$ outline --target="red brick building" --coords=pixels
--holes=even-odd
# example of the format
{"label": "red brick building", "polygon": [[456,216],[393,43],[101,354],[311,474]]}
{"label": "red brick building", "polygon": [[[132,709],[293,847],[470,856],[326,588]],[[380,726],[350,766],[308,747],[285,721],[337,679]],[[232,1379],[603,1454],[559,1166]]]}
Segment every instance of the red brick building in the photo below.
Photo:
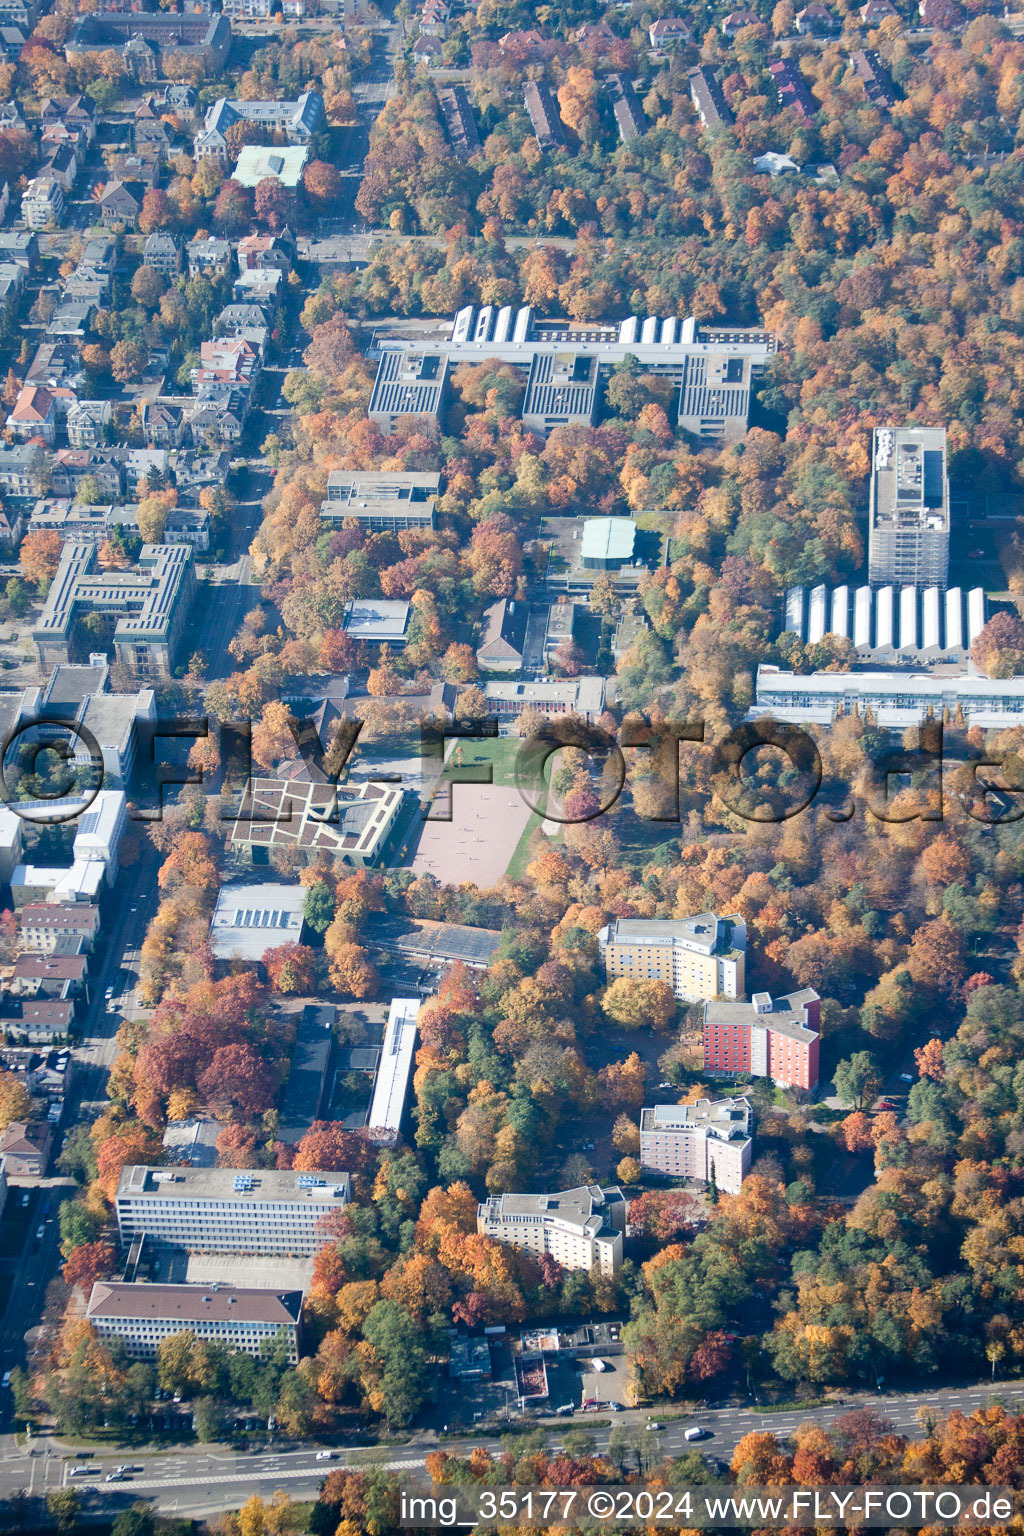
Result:
{"label": "red brick building", "polygon": [[774,999],[765,992],[754,993],[750,1002],[705,1002],[703,1027],[704,1067],[706,1072],[741,1073],[771,1078],[777,1085],[812,1090],[818,1083],[819,1059],[820,997],[812,988]]}

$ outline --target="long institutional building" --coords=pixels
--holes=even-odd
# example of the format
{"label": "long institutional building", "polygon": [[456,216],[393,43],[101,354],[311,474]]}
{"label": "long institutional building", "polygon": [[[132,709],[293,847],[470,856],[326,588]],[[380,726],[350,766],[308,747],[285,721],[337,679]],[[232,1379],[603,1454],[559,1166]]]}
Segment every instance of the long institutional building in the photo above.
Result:
{"label": "long institutional building", "polygon": [[829,725],[836,716],[870,712],[879,726],[896,732],[920,724],[926,716],[937,719],[962,717],[967,724],[985,729],[1003,729],[1024,724],[1024,677],[997,680],[966,671],[954,675],[892,670],[798,674],[772,665],[758,666],[755,699],[749,717],[767,717],[799,725]]}
{"label": "long institutional building", "polygon": [[878,428],[874,430],[870,492],[868,561],[870,583],[913,587],[946,586],[949,557],[950,501],[946,461],[946,434],[943,428]]}
{"label": "long institutional building", "polygon": [[628,1205],[619,1187],[603,1188],[597,1185],[586,1185],[553,1194],[506,1194],[491,1197],[478,1207],[477,1231],[483,1235],[540,1256],[547,1253],[566,1269],[588,1271],[596,1267],[603,1276],[613,1276],[619,1272]]}
{"label": "long institutional building", "polygon": [[187,1329],[201,1341],[208,1341],[259,1357],[282,1339],[286,1340],[288,1363],[297,1364],[302,1292],[213,1285],[96,1282],[93,1286],[85,1316],[100,1337],[122,1339],[130,1356],[145,1360],[155,1360],[160,1342]]}
{"label": "long institutional building", "polygon": [[717,1100],[704,1099],[692,1104],[671,1104],[645,1108],[641,1111],[639,1160],[645,1172],[710,1182],[713,1174],[716,1187],[724,1193],[738,1194],[751,1163],[752,1141],[750,1134],[751,1106],[748,1098],[739,1097]]}
{"label": "long institutional building", "polygon": [[384,340],[368,416],[388,432],[406,417],[428,417],[443,425],[452,371],[461,364],[477,364],[493,359],[514,366],[525,384],[521,417],[528,428],[542,434],[568,424],[594,425],[599,418],[604,385],[616,364],[634,358],[641,372],[670,379],[675,389],[679,427],[707,443],[740,439],[747,430],[752,388],[777,351],[776,338],[764,330],[726,325],[700,326],[694,317],[631,317],[621,322],[577,323],[539,318],[531,306],[467,306],[456,314],[449,337],[441,342]]}
{"label": "long institutional building", "polygon": [[120,1240],[126,1247],[143,1235],[156,1242],[196,1252],[312,1256],[323,1243],[323,1219],[344,1209],[352,1191],[348,1173],[153,1167],[134,1164],[121,1170],[115,1201]]}
{"label": "long institutional building", "polygon": [[657,979],[668,983],[678,1001],[695,1002],[716,998],[739,999],[745,994],[746,927],[743,919],[735,915],[720,917],[713,913],[704,913],[681,920],[615,919],[597,934],[601,956],[609,980],[622,976],[637,980]]}

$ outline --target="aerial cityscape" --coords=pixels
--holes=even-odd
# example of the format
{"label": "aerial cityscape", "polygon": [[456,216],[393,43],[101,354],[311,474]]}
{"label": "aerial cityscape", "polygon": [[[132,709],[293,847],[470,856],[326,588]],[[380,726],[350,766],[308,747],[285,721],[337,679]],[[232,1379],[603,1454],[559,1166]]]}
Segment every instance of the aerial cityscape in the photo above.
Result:
{"label": "aerial cityscape", "polygon": [[0,1531],[146,1536],[387,1536],[407,1530],[1017,1530],[1024,1516],[1024,344],[1024,11],[998,0],[778,0],[755,11],[663,0],[0,0]]}

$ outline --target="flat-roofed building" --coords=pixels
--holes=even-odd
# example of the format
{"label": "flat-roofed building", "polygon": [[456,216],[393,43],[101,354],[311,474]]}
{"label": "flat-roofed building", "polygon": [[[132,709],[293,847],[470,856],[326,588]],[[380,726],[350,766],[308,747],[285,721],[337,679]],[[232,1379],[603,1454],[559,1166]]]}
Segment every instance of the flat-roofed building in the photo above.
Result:
{"label": "flat-roofed building", "polygon": [[758,668],[754,703],[747,718],[767,717],[800,725],[829,725],[838,714],[869,713],[879,726],[896,732],[919,724],[927,718],[961,720],[984,730],[1001,730],[1024,724],[1024,678],[992,679],[975,673],[936,674],[893,669],[858,672],[818,672],[798,674],[767,664]]}
{"label": "flat-roofed building", "polygon": [[260,961],[269,949],[300,943],[306,888],[300,885],[263,884],[225,885],[219,893],[211,924],[210,943],[214,955],[217,959]]}
{"label": "flat-roofed building", "polygon": [[78,621],[91,613],[107,619],[118,660],[136,675],[169,678],[195,590],[195,569],[192,549],[185,545],[143,544],[135,569],[128,571],[104,571],[99,568],[96,543],[71,541],[65,544],[41,614],[34,625],[33,636],[41,665],[48,668],[71,659],[76,645]]}
{"label": "flat-roofed building", "polygon": [[418,999],[392,999],[389,1011],[367,1124],[370,1137],[381,1144],[393,1144],[399,1136],[414,1056],[420,1003]]}
{"label": "flat-roofed building", "polygon": [[370,598],[352,600],[347,604],[343,621],[343,628],[350,638],[359,642],[375,645],[386,644],[395,649],[404,648],[411,609],[409,601]]}
{"label": "flat-roofed building", "polygon": [[232,827],[231,844],[233,851],[248,851],[254,862],[265,862],[274,849],[294,849],[311,860],[325,852],[355,867],[370,867],[379,861],[403,804],[402,789],[371,780],[337,785],[298,779],[256,778],[247,785]]}
{"label": "flat-roofed building", "polygon": [[312,1256],[324,1242],[324,1220],[342,1210],[351,1196],[350,1176],[343,1172],[296,1172],[291,1170],[169,1169],[132,1164],[121,1171],[115,1201],[120,1240],[127,1247],[139,1236],[190,1250]]}
{"label": "flat-roofed building", "polygon": [[478,1207],[477,1232],[497,1241],[524,1249],[536,1255],[550,1254],[564,1269],[588,1271],[596,1267],[603,1276],[614,1276],[620,1270],[628,1204],[619,1188],[586,1185],[552,1194],[505,1194],[492,1197]]}
{"label": "flat-roofed building", "polygon": [[704,1005],[703,1038],[705,1072],[728,1074],[741,1073],[770,1078],[779,1086],[813,1090],[818,1084],[820,1018],[820,997],[813,989],[807,988],[775,999],[767,992],[754,993],[749,1002],[708,1001]]}
{"label": "flat-roofed building", "polygon": [[435,502],[440,490],[440,475],[434,474],[333,470],[328,477],[327,498],[321,505],[321,516],[336,522],[352,518],[371,531],[399,531],[412,528],[432,528],[435,523]]}
{"label": "flat-roofed building", "polygon": [[616,919],[600,930],[597,940],[608,980],[623,976],[638,980],[658,979],[669,985],[678,1001],[692,1002],[719,997],[731,999],[742,998],[745,988],[746,924],[737,914],[721,917],[709,912],[679,920]]}
{"label": "flat-roofed building", "polygon": [[616,366],[631,358],[641,373],[668,379],[678,390],[678,420],[683,429],[704,440],[735,439],[746,432],[751,390],[777,350],[776,337],[758,328],[699,325],[694,317],[631,316],[621,321],[576,322],[538,317],[531,306],[466,305],[456,315],[447,341],[390,339],[385,342],[369,407],[371,418],[390,431],[402,416],[426,416],[441,422],[447,397],[448,371],[462,363],[481,363],[492,359],[513,366],[524,383],[523,418],[534,431],[545,432],[555,425],[594,420],[599,412],[605,381]]}
{"label": "flat-roofed building", "polygon": [[936,428],[874,428],[870,494],[868,563],[870,583],[922,587],[946,585],[949,559],[949,489],[946,464],[946,429]]}
{"label": "flat-roofed building", "polygon": [[618,570],[633,561],[636,532],[636,525],[630,517],[598,517],[585,519],[583,526],[581,545],[581,560],[583,568],[596,571]]}
{"label": "flat-roofed building", "polygon": [[594,723],[605,708],[605,681],[602,676],[585,677],[528,681],[488,681],[483,688],[489,715],[497,717],[500,735],[512,734],[520,717],[528,710],[546,716],[572,714]]}
{"label": "flat-roofed building", "polygon": [[296,1144],[325,1110],[330,1082],[333,1056],[333,1030],[337,1014],[335,1004],[306,1004],[299,1019],[292,1051],[288,1078],[281,1103],[277,1132],[279,1139],[288,1145]]}
{"label": "flat-roofed building", "polygon": [[100,1337],[122,1339],[132,1359],[155,1360],[160,1342],[186,1330],[201,1341],[221,1344],[230,1349],[260,1358],[283,1340],[287,1343],[286,1359],[292,1364],[297,1364],[302,1291],[283,1292],[218,1285],[162,1284],[139,1282],[101,1282],[94,1283],[85,1316]]}
{"label": "flat-roofed building", "polygon": [[389,348],[381,356],[368,410],[369,418],[388,432],[393,431],[399,420],[409,417],[423,417],[439,425],[443,423],[449,388],[449,358],[445,352]]}
{"label": "flat-roofed building", "polygon": [[739,1097],[716,1100],[703,1099],[691,1104],[658,1105],[641,1110],[639,1160],[645,1172],[710,1182],[713,1174],[716,1187],[724,1193],[738,1194],[751,1163],[752,1141],[750,1134],[751,1108],[749,1099]]}
{"label": "flat-roofed building", "polygon": [[597,419],[599,363],[596,357],[570,351],[537,353],[533,358],[522,409],[523,424],[532,430],[546,434],[555,427],[573,424],[593,425]]}

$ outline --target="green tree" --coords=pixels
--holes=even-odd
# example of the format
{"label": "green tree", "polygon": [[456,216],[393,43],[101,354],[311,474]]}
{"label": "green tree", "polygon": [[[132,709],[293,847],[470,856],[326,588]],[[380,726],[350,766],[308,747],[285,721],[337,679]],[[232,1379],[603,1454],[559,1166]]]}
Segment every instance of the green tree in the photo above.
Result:
{"label": "green tree", "polygon": [[66,1260],[78,1246],[94,1241],[100,1234],[105,1224],[102,1216],[90,1210],[81,1199],[62,1201],[59,1214],[60,1248],[63,1256]]}
{"label": "green tree", "polygon": [[194,1387],[194,1360],[197,1341],[196,1334],[191,1330],[183,1330],[159,1342],[157,1353],[157,1381],[162,1390],[185,1395]]}
{"label": "green tree", "polygon": [[59,1532],[72,1532],[76,1527],[81,1507],[81,1500],[76,1490],[72,1488],[62,1488],[50,1493],[46,1500],[47,1511],[54,1520]]}
{"label": "green tree", "polygon": [[367,1385],[369,1402],[391,1423],[402,1423],[422,1404],[428,1393],[430,1376],[423,1333],[406,1309],[393,1301],[381,1300],[374,1305],[363,1324],[363,1335],[374,1351],[373,1371]]}
{"label": "green tree", "polygon": [[881,1081],[874,1055],[867,1051],[859,1051],[839,1062],[833,1078],[833,1085],[839,1098],[859,1109],[878,1092]]}
{"label": "green tree", "polygon": [[334,898],[328,885],[323,880],[317,880],[309,887],[304,904],[304,920],[313,932],[322,936],[333,921],[335,909]]}
{"label": "green tree", "polygon": [[200,1443],[213,1443],[222,1438],[223,1428],[223,1416],[215,1399],[209,1396],[203,1396],[196,1401],[194,1413],[194,1425],[197,1438]]}
{"label": "green tree", "polygon": [[94,1145],[87,1126],[79,1124],[69,1133],[57,1161],[57,1168],[62,1173],[73,1177],[81,1183],[87,1183],[96,1178],[98,1172]]}
{"label": "green tree", "polygon": [[12,613],[17,617],[23,616],[28,610],[31,596],[30,591],[26,583],[16,576],[12,576],[8,580],[5,587],[5,596]]}

